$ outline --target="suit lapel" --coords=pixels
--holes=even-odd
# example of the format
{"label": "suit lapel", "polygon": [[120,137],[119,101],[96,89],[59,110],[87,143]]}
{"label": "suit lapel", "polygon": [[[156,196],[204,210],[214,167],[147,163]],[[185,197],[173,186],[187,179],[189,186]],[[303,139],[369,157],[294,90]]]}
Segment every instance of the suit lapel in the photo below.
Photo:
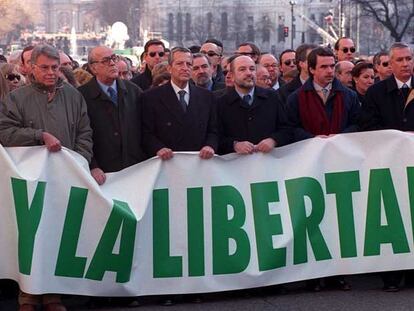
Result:
{"label": "suit lapel", "polygon": [[179,102],[176,94],[170,83],[168,83],[165,85],[160,87],[161,97],[161,102],[180,123],[183,123],[183,120],[185,116],[185,114]]}

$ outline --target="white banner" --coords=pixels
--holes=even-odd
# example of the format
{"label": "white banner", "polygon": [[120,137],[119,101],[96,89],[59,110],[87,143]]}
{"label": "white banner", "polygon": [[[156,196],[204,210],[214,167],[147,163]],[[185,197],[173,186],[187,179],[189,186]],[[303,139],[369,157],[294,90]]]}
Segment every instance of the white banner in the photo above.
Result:
{"label": "white banner", "polygon": [[202,161],[195,153],[177,153],[172,160],[164,161],[154,158],[117,173],[109,174],[105,184],[99,187],[90,175],[85,161],[78,155],[67,150],[51,154],[43,147],[0,149],[0,249],[0,277],[17,280],[22,290],[33,294],[50,293],[115,296],[192,293],[229,290],[256,287],[327,276],[414,268],[413,243],[414,196],[414,134],[392,131],[338,135],[330,138],[316,138],[276,149],[270,154],[257,154],[246,156],[229,155]]}

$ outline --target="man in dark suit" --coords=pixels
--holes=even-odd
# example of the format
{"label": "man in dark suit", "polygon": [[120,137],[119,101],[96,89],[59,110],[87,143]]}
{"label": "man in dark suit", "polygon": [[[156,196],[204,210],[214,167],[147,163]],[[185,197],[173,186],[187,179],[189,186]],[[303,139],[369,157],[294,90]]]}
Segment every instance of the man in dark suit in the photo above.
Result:
{"label": "man in dark suit", "polygon": [[316,48],[318,46],[311,44],[301,44],[296,50],[295,59],[296,57],[296,65],[299,72],[299,75],[295,77],[292,81],[280,87],[277,91],[283,105],[286,107],[287,99],[290,94],[291,94],[303,85],[309,77],[308,69],[307,58],[312,49]]}
{"label": "man in dark suit", "polygon": [[[403,43],[395,43],[390,47],[389,60],[393,75],[386,79],[378,82],[370,87],[366,93],[365,102],[362,106],[360,119],[359,123],[361,130],[371,130],[392,129],[404,131],[414,131],[414,95],[412,91],[414,85],[413,66],[413,53],[409,46]],[[381,273],[384,284],[383,290],[389,292],[398,291],[404,272],[400,271],[389,272]],[[413,284],[413,271],[407,271],[405,274],[405,283],[412,286]]]}
{"label": "man in dark suit", "polygon": [[152,75],[151,71],[155,65],[163,61],[165,54],[165,47],[163,42],[159,40],[155,39],[150,39],[152,40],[147,41],[144,47],[144,53],[143,59],[146,63],[144,72],[131,79],[131,81],[141,88],[144,91],[150,88],[152,84]]}
{"label": "man in dark suit", "polygon": [[198,151],[201,158],[206,159],[211,158],[217,150],[218,140],[217,126],[212,93],[205,89],[189,84],[193,61],[191,52],[187,48],[178,47],[171,50],[168,69],[171,75],[171,82],[157,88],[149,90],[143,94],[144,120],[144,148],[149,156],[158,156],[164,160],[170,159],[175,151]]}
{"label": "man in dark suit", "polygon": [[196,86],[207,89],[214,92],[215,91],[220,90],[225,88],[225,84],[222,82],[215,81],[212,79],[213,69],[209,59],[206,55],[199,53],[195,53],[193,56],[192,79]]}
{"label": "man in dark suit", "polygon": [[414,110],[412,98],[409,94],[413,90],[414,83],[412,74],[413,70],[413,56],[412,51],[409,46],[403,43],[394,43],[390,49],[390,64],[393,74],[392,76],[375,84],[368,89],[366,96],[365,105],[362,106],[360,121],[360,126],[362,130],[370,130],[393,129],[404,131],[414,131]]}
{"label": "man in dark suit", "polygon": [[232,61],[230,68],[230,73],[233,77],[234,84],[234,88],[228,88],[224,96],[220,97],[217,104],[219,125],[220,141],[220,146],[219,150],[221,154],[225,154],[235,152],[241,154],[250,154],[254,152],[261,152],[266,153],[271,151],[274,147],[284,145],[290,142],[291,138],[289,130],[285,128],[285,116],[276,94],[274,91],[255,86],[256,76],[256,66],[253,60],[247,56],[239,56]]}
{"label": "man in dark suit", "polygon": [[118,69],[116,64],[119,59],[109,47],[100,46],[91,50],[88,57],[88,63],[95,76],[86,84],[79,88],[87,103],[88,113],[93,131],[93,158],[91,164],[91,172],[98,184],[103,184],[105,180],[105,172],[111,172],[118,171],[144,160],[146,157],[141,148],[141,138],[142,110],[139,102],[141,91],[137,86],[130,82],[118,78]]}

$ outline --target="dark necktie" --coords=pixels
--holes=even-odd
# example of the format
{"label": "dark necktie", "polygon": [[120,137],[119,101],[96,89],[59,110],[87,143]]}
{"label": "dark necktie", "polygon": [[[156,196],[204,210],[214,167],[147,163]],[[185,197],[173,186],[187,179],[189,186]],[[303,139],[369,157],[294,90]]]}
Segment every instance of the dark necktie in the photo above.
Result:
{"label": "dark necktie", "polygon": [[410,90],[407,84],[404,83],[402,87],[401,86],[401,91],[404,99],[404,103],[406,101],[409,93],[409,89]]}
{"label": "dark necktie", "polygon": [[244,95],[242,99],[243,103],[247,104],[245,105],[250,105],[251,96],[249,93],[248,95]]}
{"label": "dark necktie", "polygon": [[108,93],[110,94],[110,98],[112,102],[113,102],[116,107],[118,103],[117,102],[117,94],[115,90],[111,87],[108,88]]}
{"label": "dark necktie", "polygon": [[178,92],[179,96],[179,101],[182,108],[185,113],[187,110],[187,104],[185,100],[186,91],[185,90],[181,90]]}

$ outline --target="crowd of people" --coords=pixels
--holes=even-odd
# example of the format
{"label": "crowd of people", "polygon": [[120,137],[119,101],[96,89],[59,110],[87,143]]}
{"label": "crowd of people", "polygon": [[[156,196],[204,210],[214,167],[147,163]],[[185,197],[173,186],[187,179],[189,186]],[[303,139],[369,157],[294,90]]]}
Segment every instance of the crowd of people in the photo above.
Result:
{"label": "crowd of people", "polygon": [[[110,47],[98,46],[90,50],[87,63],[80,67],[68,55],[52,46],[43,44],[25,47],[18,57],[10,61],[3,57],[0,66],[0,141],[3,147],[45,145],[50,152],[58,152],[63,146],[79,153],[90,163],[90,173],[100,186],[105,183],[107,173],[115,172],[155,156],[167,161],[178,151],[198,151],[200,158],[206,160],[217,154],[222,155],[234,152],[245,156],[257,152],[267,153],[278,147],[317,136],[327,138],[333,135],[350,132],[385,129],[414,131],[413,84],[413,52],[405,43],[398,43],[368,59],[357,59],[354,41],[344,36],[338,40],[333,49],[304,43],[295,50],[287,49],[278,56],[263,52],[252,42],[241,43],[233,53],[225,51],[222,43],[215,39],[208,40],[201,46],[166,48],[161,40],[150,40],[145,45],[140,68],[135,68],[129,59],[115,54]],[[33,310],[41,302],[48,311],[65,310],[58,295],[35,295],[19,292],[20,311]],[[307,289],[314,291],[320,291],[323,283],[345,290],[351,289],[344,277],[339,276],[322,281],[318,279],[307,281]],[[382,273],[385,291],[398,291],[403,278],[403,272]],[[405,275],[406,285],[414,281],[410,275]],[[165,304],[172,304],[173,297],[164,297]]]}

